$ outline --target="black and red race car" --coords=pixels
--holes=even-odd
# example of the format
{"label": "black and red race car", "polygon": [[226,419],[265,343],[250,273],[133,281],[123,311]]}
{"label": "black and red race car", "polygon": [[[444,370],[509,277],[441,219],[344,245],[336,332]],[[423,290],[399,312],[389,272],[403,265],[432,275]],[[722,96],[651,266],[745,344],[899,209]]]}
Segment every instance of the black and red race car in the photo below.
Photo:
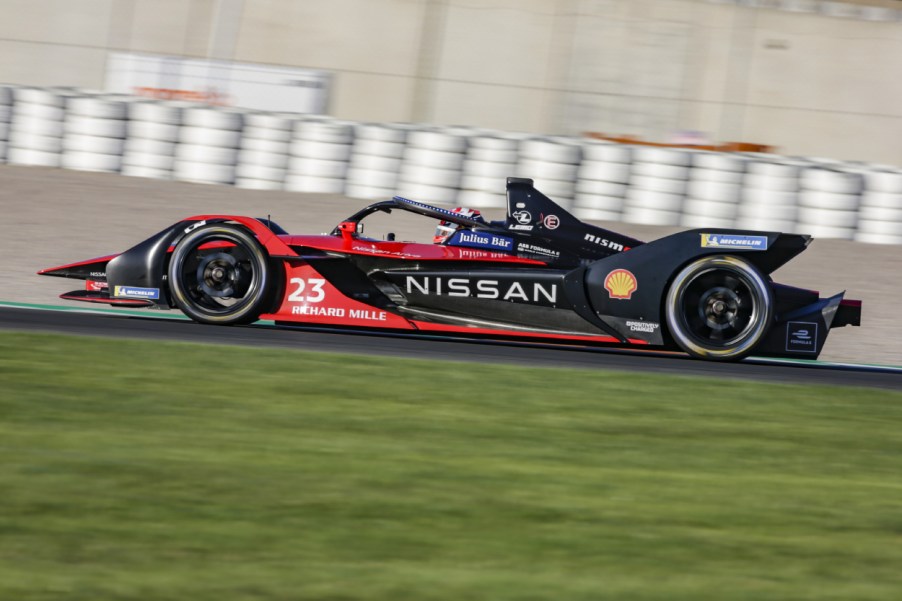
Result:
{"label": "black and red race car", "polygon": [[[806,235],[720,229],[688,230],[645,243],[580,221],[533,187],[532,179],[508,178],[506,220],[489,223],[467,214],[398,197],[370,205],[342,222],[328,235],[290,235],[270,220],[228,215],[200,215],[180,221],[123,253],[42,270],[39,274],[87,280],[85,289],[63,294],[60,298],[131,307],[178,308],[194,320],[210,324],[248,324],[262,318],[281,324],[365,328],[411,333],[446,334],[536,341],[681,350],[697,358],[734,361],[748,355],[817,358],[832,327],[860,324],[861,302],[843,299],[843,293],[821,299],[817,292],[774,283],[769,275],[804,250],[812,239]],[[368,215],[404,210],[437,220],[449,237],[440,245],[365,237],[363,225]]]}

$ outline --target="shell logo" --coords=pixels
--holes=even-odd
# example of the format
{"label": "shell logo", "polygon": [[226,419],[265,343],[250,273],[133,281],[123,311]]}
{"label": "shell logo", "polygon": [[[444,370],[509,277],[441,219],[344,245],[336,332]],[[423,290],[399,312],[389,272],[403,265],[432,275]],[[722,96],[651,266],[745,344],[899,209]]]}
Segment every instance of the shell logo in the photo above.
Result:
{"label": "shell logo", "polygon": [[638,286],[636,278],[631,272],[625,269],[616,269],[608,274],[604,281],[604,287],[609,293],[610,299],[630,299],[633,292],[637,290]]}

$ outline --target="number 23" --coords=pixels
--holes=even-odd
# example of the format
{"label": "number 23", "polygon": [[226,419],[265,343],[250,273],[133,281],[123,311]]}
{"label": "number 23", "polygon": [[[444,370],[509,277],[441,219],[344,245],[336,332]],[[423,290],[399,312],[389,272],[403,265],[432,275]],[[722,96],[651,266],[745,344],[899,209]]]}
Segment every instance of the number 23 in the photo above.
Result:
{"label": "number 23", "polygon": [[[323,288],[325,280],[321,278],[291,278],[289,284],[297,287],[288,295],[288,300],[292,302],[304,302],[317,303],[321,301],[325,298],[325,292]],[[309,284],[309,292],[305,295],[303,294]]]}

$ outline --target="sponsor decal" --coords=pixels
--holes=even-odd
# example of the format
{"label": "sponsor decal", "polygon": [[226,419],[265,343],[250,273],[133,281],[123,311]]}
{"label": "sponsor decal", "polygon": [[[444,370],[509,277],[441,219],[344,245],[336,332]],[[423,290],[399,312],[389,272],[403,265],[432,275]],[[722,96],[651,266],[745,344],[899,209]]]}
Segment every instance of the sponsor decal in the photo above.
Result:
{"label": "sponsor decal", "polygon": [[387,315],[385,311],[362,309],[346,309],[342,307],[333,307],[320,305],[326,298],[326,279],[311,277],[306,278],[294,277],[289,279],[289,287],[287,301],[298,304],[291,305],[291,315],[347,318],[365,321],[387,321]]}
{"label": "sponsor decal", "polygon": [[466,230],[458,230],[452,237],[449,242],[450,245],[463,246],[496,250],[509,251],[513,249],[513,239],[509,237]]}
{"label": "sponsor decal", "polygon": [[616,269],[608,274],[604,281],[604,287],[609,293],[610,299],[616,299],[629,300],[638,287],[637,279],[631,272],[625,269]]}
{"label": "sponsor decal", "polygon": [[559,252],[554,250],[526,243],[519,243],[516,250],[519,252],[556,258],[560,256]]}
{"label": "sponsor decal", "polygon": [[454,211],[418,202],[398,196],[394,198],[410,205],[426,209],[453,218],[453,221],[459,220],[464,216]]}
{"label": "sponsor decal", "polygon": [[509,282],[503,282],[493,279],[474,279],[467,277],[459,277],[445,278],[434,276],[423,276],[407,275],[405,282],[406,294],[437,295],[464,297],[470,297],[519,302],[556,305],[557,299],[557,284],[550,283],[532,282],[522,283],[517,281]]}
{"label": "sponsor decal", "polygon": [[512,212],[512,216],[519,224],[523,225],[528,224],[532,222],[532,216],[530,212],[525,210],[520,210],[513,213]]}
{"label": "sponsor decal", "polygon": [[630,249],[623,245],[595,235],[587,233],[584,237],[584,240],[593,244],[594,244],[620,252]]}
{"label": "sponsor decal", "polygon": [[557,229],[560,224],[560,219],[555,215],[549,215],[544,217],[543,223],[546,228],[552,230]]}
{"label": "sponsor decal", "polygon": [[817,350],[817,340],[818,324],[813,322],[787,322],[786,352],[808,352],[815,353]]}
{"label": "sponsor decal", "polygon": [[108,283],[104,282],[90,280],[86,280],[85,290],[94,292],[106,290],[108,287]]}
{"label": "sponsor decal", "polygon": [[720,248],[750,250],[757,250],[762,251],[768,249],[768,240],[767,236],[742,235],[728,234],[704,234],[701,235],[701,247],[706,248]]}
{"label": "sponsor decal", "polygon": [[639,316],[628,318],[603,314],[599,313],[599,317],[605,322],[616,328],[617,331],[629,339],[634,339],[643,341],[653,345],[659,345],[664,343],[661,324],[657,322],[650,321],[646,321],[644,317]]}
{"label": "sponsor decal", "polygon": [[106,273],[101,271],[102,272],[93,271],[89,273],[89,277],[94,278],[106,278]]}
{"label": "sponsor decal", "polygon": [[526,231],[531,231],[535,228],[534,227],[533,225],[523,225],[513,224],[509,226],[509,229],[513,230]]}
{"label": "sponsor decal", "polygon": [[660,324],[654,322],[638,321],[626,321],[625,323],[631,332],[654,333],[660,326]]}
{"label": "sponsor decal", "polygon": [[348,313],[350,318],[371,321],[386,321],[386,312],[384,311],[357,309],[350,309]]}
{"label": "sponsor decal", "polygon": [[316,305],[296,305],[291,307],[291,313],[294,315],[321,316],[336,317],[345,317],[345,309],[336,307],[324,307]]}
{"label": "sponsor decal", "polygon": [[639,316],[628,318],[603,314],[599,313],[599,317],[605,322],[616,328],[617,331],[629,339],[634,339],[643,341],[653,345],[659,345],[664,343],[661,324],[657,322],[650,321],[646,321],[644,317]]}
{"label": "sponsor decal", "polygon": [[114,297],[146,298],[144,299],[160,299],[160,292],[158,288],[149,288],[126,286],[114,286]]}
{"label": "sponsor decal", "polygon": [[304,278],[294,277],[289,280],[290,293],[287,298],[288,302],[311,303],[320,303],[325,297],[325,291],[323,290],[326,280],[322,278]]}
{"label": "sponsor decal", "polygon": [[187,234],[196,229],[204,225],[206,225],[206,220],[202,220],[190,225],[184,229],[184,233]]}
{"label": "sponsor decal", "polygon": [[473,259],[496,258],[504,258],[506,255],[496,252],[491,252],[476,250],[472,250],[464,248],[460,248],[458,251],[460,258]]}
{"label": "sponsor decal", "polygon": [[413,258],[417,255],[399,251],[394,251],[378,248],[375,244],[365,245],[358,245],[353,245],[352,250],[361,252],[365,252],[377,255],[382,255]]}
{"label": "sponsor decal", "polygon": [[296,305],[291,308],[292,315],[318,316],[325,317],[348,318],[366,321],[387,321],[387,315],[385,311],[361,309],[347,309],[339,307],[327,307],[315,305]]}
{"label": "sponsor decal", "polygon": [[181,100],[221,106],[227,106],[230,102],[229,96],[215,89],[211,89],[202,92],[200,91],[144,86],[134,88],[131,92],[138,96],[169,100]]}

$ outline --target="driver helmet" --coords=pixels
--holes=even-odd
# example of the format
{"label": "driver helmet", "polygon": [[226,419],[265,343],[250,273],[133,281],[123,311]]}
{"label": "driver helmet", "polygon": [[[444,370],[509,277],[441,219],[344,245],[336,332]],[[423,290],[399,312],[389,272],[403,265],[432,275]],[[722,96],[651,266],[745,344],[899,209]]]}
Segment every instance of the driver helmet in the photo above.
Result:
{"label": "driver helmet", "polygon": [[[445,244],[456,231],[462,226],[459,224],[443,220],[437,226],[433,241],[434,244]],[[479,210],[460,207],[455,207],[452,211],[470,219],[475,220],[481,223],[485,223],[485,219],[482,216]]]}

